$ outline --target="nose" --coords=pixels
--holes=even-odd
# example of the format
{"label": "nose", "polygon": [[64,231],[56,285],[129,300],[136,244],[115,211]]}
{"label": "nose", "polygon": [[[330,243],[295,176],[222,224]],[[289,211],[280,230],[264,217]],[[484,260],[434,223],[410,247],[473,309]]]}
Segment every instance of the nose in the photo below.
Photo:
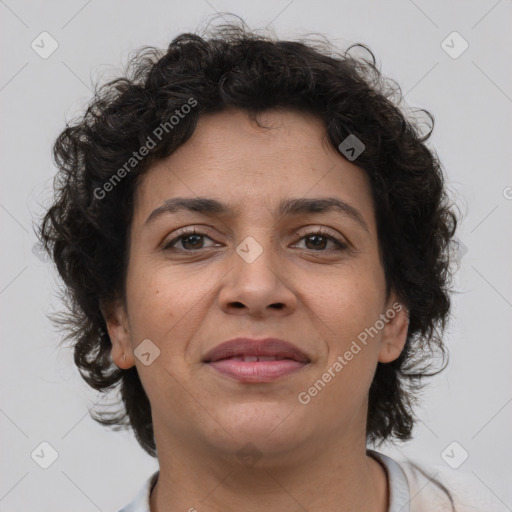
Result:
{"label": "nose", "polygon": [[290,272],[286,270],[287,261],[279,261],[277,255],[269,248],[265,248],[255,260],[245,259],[238,253],[234,251],[231,271],[226,274],[218,298],[222,310],[228,314],[249,315],[259,317],[270,315],[286,316],[294,312],[297,305],[297,297],[289,285],[290,277]]}

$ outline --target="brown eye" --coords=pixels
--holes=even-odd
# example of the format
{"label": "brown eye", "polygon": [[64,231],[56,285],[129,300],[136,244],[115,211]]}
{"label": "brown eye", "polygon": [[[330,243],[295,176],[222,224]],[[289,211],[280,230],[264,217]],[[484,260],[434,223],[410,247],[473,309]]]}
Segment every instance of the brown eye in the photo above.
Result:
{"label": "brown eye", "polygon": [[203,235],[193,234],[191,235],[185,235],[180,237],[183,249],[200,249],[204,241],[203,240]]}
{"label": "brown eye", "polygon": [[[311,232],[302,236],[300,240],[305,240],[306,249],[308,249],[317,252],[327,252],[330,250],[343,250],[347,249],[347,245],[335,237],[321,230],[317,231]],[[327,246],[330,241],[336,247],[329,249]]]}
{"label": "brown eye", "polygon": [[[329,241],[327,237],[322,235],[314,234],[313,235],[309,235],[305,237],[304,237],[306,241],[306,247],[309,249],[325,249],[328,242]],[[308,247],[308,241],[311,242]]]}
{"label": "brown eye", "polygon": [[[205,234],[194,230],[189,232],[184,232],[170,241],[164,245],[163,250],[174,250],[187,252],[192,252],[197,251],[203,248],[204,240],[207,239],[214,241]],[[181,247],[173,247],[179,242],[181,243]]]}

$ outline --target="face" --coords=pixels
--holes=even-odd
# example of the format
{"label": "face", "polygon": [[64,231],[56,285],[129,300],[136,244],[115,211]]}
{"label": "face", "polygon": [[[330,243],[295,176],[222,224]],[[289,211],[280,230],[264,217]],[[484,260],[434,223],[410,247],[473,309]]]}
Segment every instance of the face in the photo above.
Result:
{"label": "face", "polygon": [[[304,113],[270,111],[258,117],[265,128],[258,127],[246,114],[234,110],[202,116],[191,139],[168,158],[156,164],[144,174],[136,190],[126,287],[126,307],[118,305],[106,319],[113,345],[112,358],[121,369],[135,365],[151,404],[157,447],[190,441],[189,445],[228,457],[251,441],[263,453],[281,456],[297,452],[297,447],[313,451],[327,440],[365,440],[368,392],[378,361],[389,362],[399,356],[406,339],[407,315],[393,293],[386,298],[384,272],[379,258],[375,216],[369,182],[363,170],[342,157],[327,142],[324,125],[318,118]],[[263,370],[252,380],[238,376],[243,360],[234,374],[226,374],[205,358],[219,343],[239,337],[258,339],[272,337],[288,341],[307,356],[307,362],[283,365],[270,378]],[[225,208],[165,208],[173,198],[216,200]],[[342,207],[312,209],[311,200],[336,199]],[[280,208],[286,202],[296,207]]]}

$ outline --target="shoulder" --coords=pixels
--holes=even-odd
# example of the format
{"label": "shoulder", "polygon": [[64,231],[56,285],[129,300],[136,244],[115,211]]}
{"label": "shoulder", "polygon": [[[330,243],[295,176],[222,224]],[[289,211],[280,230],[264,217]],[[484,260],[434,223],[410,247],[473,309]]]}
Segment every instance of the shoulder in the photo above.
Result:
{"label": "shoulder", "polygon": [[142,487],[139,491],[135,497],[132,502],[131,502],[120,510],[119,512],[150,512],[150,497],[151,491],[157,480],[158,479],[159,471],[156,471],[145,481]]}
{"label": "shoulder", "polygon": [[414,462],[409,459],[400,459],[395,461],[403,472],[409,485],[410,501],[410,512],[423,512],[435,510],[439,512],[492,512],[493,508],[491,497],[474,486],[472,475],[466,472],[458,470],[452,470],[439,465],[431,466]]}

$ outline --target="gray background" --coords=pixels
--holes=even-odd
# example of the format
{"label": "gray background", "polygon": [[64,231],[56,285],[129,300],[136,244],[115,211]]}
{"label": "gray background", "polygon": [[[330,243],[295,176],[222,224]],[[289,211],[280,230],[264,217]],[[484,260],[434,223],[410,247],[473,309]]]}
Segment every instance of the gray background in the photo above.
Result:
{"label": "gray background", "polygon": [[[449,367],[425,390],[413,442],[380,449],[387,454],[412,458],[451,476],[463,476],[468,485],[487,493],[494,512],[512,510],[511,430],[512,418],[512,340],[512,273],[510,269],[512,196],[511,144],[512,84],[512,0],[452,1],[401,0],[391,1],[328,1],[284,0],[243,3],[225,0],[152,1],[88,0],[32,2],[8,0],[0,2],[3,65],[0,72],[1,154],[0,221],[2,237],[0,292],[2,354],[0,404],[0,511],[115,511],[130,501],[158,463],[140,449],[131,433],[110,431],[89,419],[88,408],[98,399],[74,369],[70,350],[58,349],[59,336],[45,314],[60,308],[55,293],[59,286],[51,263],[38,257],[32,226],[50,197],[51,180],[56,171],[51,159],[51,145],[67,120],[74,116],[91,96],[91,80],[105,80],[122,69],[132,51],[147,43],[164,48],[177,33],[194,30],[218,10],[241,15],[252,28],[270,27],[281,37],[294,38],[309,32],[321,32],[342,48],[353,42],[365,42],[376,55],[383,72],[400,83],[410,107],[423,107],[434,113],[437,125],[429,145],[435,147],[447,173],[450,192],[465,214],[458,236],[463,243],[452,320],[445,338],[452,358]],[[458,59],[447,54],[441,43],[456,30],[470,46]],[[58,42],[58,49],[45,60],[31,48],[32,41],[42,46],[40,33],[46,31]],[[30,457],[34,449],[44,459],[51,452],[38,446],[45,440],[58,452],[58,459],[44,470]],[[450,456],[456,459],[466,450],[470,457],[457,469],[451,469],[440,454],[454,441],[458,442]],[[461,48],[462,41],[447,39],[454,52]]]}

